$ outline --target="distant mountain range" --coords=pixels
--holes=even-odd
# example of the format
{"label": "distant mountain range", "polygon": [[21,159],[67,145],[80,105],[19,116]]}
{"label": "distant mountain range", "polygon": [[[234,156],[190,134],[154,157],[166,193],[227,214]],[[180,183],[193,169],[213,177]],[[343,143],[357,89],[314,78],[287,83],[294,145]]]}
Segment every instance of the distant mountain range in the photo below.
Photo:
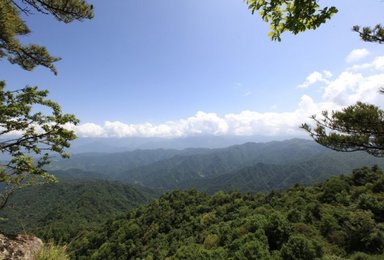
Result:
{"label": "distant mountain range", "polygon": [[79,138],[72,142],[70,152],[75,153],[101,152],[106,153],[112,153],[137,150],[140,149],[144,150],[161,149],[177,149],[179,150],[189,148],[210,148],[210,149],[227,147],[233,145],[249,142],[266,142],[274,140],[283,140],[288,138],[281,137],[278,139],[268,136],[193,136],[191,137],[169,138],[147,138],[149,137],[142,138],[138,137],[118,138]]}
{"label": "distant mountain range", "polygon": [[170,149],[138,150],[116,153],[91,153],[75,154],[70,160],[57,160],[50,168],[63,176],[67,174],[73,177],[92,178],[117,181],[127,183],[137,184],[154,189],[165,190],[197,188],[202,191],[211,192],[222,190],[228,191],[232,190],[252,192],[286,188],[296,183],[309,184],[323,180],[330,176],[348,173],[355,168],[375,165],[384,166],[383,160],[371,156],[363,152],[355,153],[342,153],[333,151],[323,147],[312,141],[301,139],[290,139],[290,140],[261,143],[249,143],[222,148],[213,149],[203,148],[192,148],[181,150]]}

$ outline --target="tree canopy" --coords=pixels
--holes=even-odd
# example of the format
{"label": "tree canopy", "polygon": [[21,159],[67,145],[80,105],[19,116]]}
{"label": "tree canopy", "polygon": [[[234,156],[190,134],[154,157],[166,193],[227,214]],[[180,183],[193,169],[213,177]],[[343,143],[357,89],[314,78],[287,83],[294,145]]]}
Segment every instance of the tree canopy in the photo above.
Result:
{"label": "tree canopy", "polygon": [[333,177],[321,184],[305,187],[298,184],[287,191],[264,193],[254,195],[236,192],[232,193],[219,192],[212,196],[195,191],[175,191],[164,194],[158,199],[145,206],[129,211],[126,215],[114,219],[95,229],[84,232],[70,243],[69,252],[74,259],[256,259],[381,259],[384,252],[384,213],[383,188],[384,174],[378,167],[355,169],[351,176],[343,176]]}
{"label": "tree canopy", "polygon": [[252,13],[259,12],[260,15],[265,22],[270,23],[270,28],[271,30],[269,34],[272,40],[281,40],[281,34],[286,31],[289,31],[295,34],[311,29],[315,29],[332,17],[335,13],[339,12],[335,6],[320,8],[318,1],[312,0],[276,0],[272,1],[264,0],[247,0],[245,1]]}
{"label": "tree canopy", "polygon": [[[244,0],[253,14],[258,12],[264,21],[270,24],[270,30],[269,35],[271,39],[281,41],[281,34],[287,31],[296,34],[308,30],[312,30],[316,29],[329,20],[338,12],[337,7],[333,6],[320,7],[318,0]],[[362,27],[358,25],[353,25],[352,30],[358,33],[363,41],[372,42],[384,43],[384,29],[379,23],[376,26],[372,27],[366,26]]]}
{"label": "tree canopy", "polygon": [[[49,163],[49,157],[52,151],[59,154],[63,157],[69,156],[64,149],[70,146],[69,141],[73,140],[77,137],[74,132],[65,128],[66,123],[77,124],[78,122],[74,115],[68,114],[63,114],[58,104],[46,98],[48,91],[44,90],[38,90],[37,87],[28,87],[14,91],[4,91],[5,83],[3,80],[0,84],[0,150],[2,155],[6,156],[8,160],[0,162],[0,183],[6,184],[6,188],[0,196],[0,209],[5,205],[10,194],[19,188],[32,183],[38,178],[48,180],[53,180],[53,177],[49,175],[43,167]],[[37,106],[42,106],[46,110],[50,110],[50,113],[45,114],[41,112],[32,112]]]}
{"label": "tree canopy", "polygon": [[[77,124],[78,120],[74,115],[63,114],[59,105],[51,100],[47,99],[48,91],[40,90],[36,87],[26,87],[14,90],[6,90],[6,81],[0,81],[0,152],[2,156],[0,163],[0,184],[2,184],[0,196],[0,209],[5,206],[10,195],[19,188],[32,183],[37,180],[54,180],[53,176],[49,175],[43,167],[48,164],[52,153],[57,153],[63,157],[69,157],[64,148],[69,147],[71,141],[76,137],[74,132],[66,128],[66,124]],[[45,66],[57,75],[56,69],[53,63],[61,59],[51,56],[45,47],[34,44],[24,44],[20,42],[19,37],[28,35],[30,31],[23,19],[35,12],[54,16],[57,20],[67,23],[77,20],[89,19],[93,17],[93,7],[82,0],[0,0],[0,59],[5,58],[12,64],[16,64],[29,71],[38,66]]]}

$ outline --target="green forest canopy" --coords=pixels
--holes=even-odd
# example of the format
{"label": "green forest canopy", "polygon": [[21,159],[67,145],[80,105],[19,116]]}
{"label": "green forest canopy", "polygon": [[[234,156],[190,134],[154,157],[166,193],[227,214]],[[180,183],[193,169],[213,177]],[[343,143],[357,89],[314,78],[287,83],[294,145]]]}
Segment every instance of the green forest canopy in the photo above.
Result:
{"label": "green forest canopy", "polygon": [[311,259],[319,258],[330,259],[339,259],[344,257],[363,256],[367,259],[368,255],[379,255],[384,253],[384,175],[381,169],[374,167],[354,170],[352,176],[332,177],[322,184],[308,187],[297,185],[286,191],[253,195],[241,193],[229,193],[219,192],[211,196],[195,191],[175,191],[165,194],[148,205],[128,212],[126,216],[111,220],[97,230],[86,232],[72,243],[69,248],[70,254],[77,259],[105,259],[109,258],[124,259],[151,259],[155,258],[186,259]]}

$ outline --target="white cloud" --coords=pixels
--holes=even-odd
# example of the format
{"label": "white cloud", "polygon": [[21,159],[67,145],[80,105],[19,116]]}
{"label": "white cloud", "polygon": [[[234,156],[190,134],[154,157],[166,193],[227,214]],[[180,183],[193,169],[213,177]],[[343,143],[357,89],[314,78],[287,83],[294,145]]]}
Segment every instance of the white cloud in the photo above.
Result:
{"label": "white cloud", "polygon": [[316,71],[311,73],[302,84],[298,85],[299,88],[306,88],[319,82],[328,83],[329,81],[328,79],[332,77],[332,73],[328,71],[324,70],[326,71],[320,72]]}
{"label": "white cloud", "polygon": [[303,123],[310,122],[310,116],[325,110],[339,110],[343,107],[354,104],[357,100],[382,106],[384,102],[384,95],[378,94],[378,89],[384,85],[384,57],[376,57],[370,63],[356,64],[353,69],[349,68],[332,78],[332,73],[328,71],[315,72],[308,76],[305,82],[307,86],[320,81],[325,84],[320,97],[315,98],[304,94],[298,101],[296,108],[291,111],[283,112],[273,112],[273,107],[279,104],[272,105],[271,112],[261,112],[246,110],[236,113],[221,115],[199,111],[195,115],[182,119],[155,124],[150,123],[136,124],[129,124],[117,121],[107,121],[102,125],[87,123],[76,126],[67,126],[71,129],[75,130],[79,136],[86,137],[179,137],[199,135],[241,135],[248,136],[252,135],[277,136],[306,136],[305,132],[298,127]]}
{"label": "white cloud", "polygon": [[370,70],[375,72],[376,70],[383,71],[384,69],[384,56],[377,56],[379,57],[375,57],[373,61],[369,63],[357,64],[356,64],[346,70],[350,71],[360,71],[370,69]]}
{"label": "white cloud", "polygon": [[326,101],[334,103],[335,105],[344,106],[350,105],[355,103],[358,101],[366,102],[375,104],[379,106],[383,105],[384,95],[379,95],[378,90],[384,86],[384,73],[376,73],[369,75],[365,75],[361,73],[356,73],[347,71],[340,74],[336,79],[326,86],[324,91],[323,98]]}
{"label": "white cloud", "polygon": [[[305,133],[298,127],[303,123],[307,121],[310,116],[319,112],[324,106],[315,103],[311,97],[303,95],[300,100],[297,109],[291,112],[270,112],[262,113],[254,111],[246,110],[239,113],[232,113],[220,116],[215,113],[208,113],[200,111],[193,116],[175,121],[170,121],[159,124],[153,124],[148,122],[141,124],[128,124],[118,121],[107,121],[101,125],[93,123],[85,123],[78,125],[67,124],[65,127],[76,132],[79,137],[116,137],[120,138],[127,137],[155,137],[172,138],[202,135],[215,135],[250,136],[254,135],[273,136],[290,136],[305,136]],[[15,132],[11,135],[18,135],[23,134],[20,132]]]}
{"label": "white cloud", "polygon": [[384,70],[384,56],[378,56],[380,57],[376,57],[373,62],[373,64],[372,62],[374,68],[377,70]]}
{"label": "white cloud", "polygon": [[362,74],[358,73],[346,72],[342,72],[336,79],[328,84],[325,89],[323,96],[324,100],[329,100],[338,104],[342,105],[346,104],[346,99],[348,99],[348,94],[355,91],[363,78]]}
{"label": "white cloud", "polygon": [[350,63],[356,62],[364,58],[369,55],[369,51],[367,49],[361,48],[363,49],[358,49],[352,50],[349,54],[346,59],[347,62]]}
{"label": "white cloud", "polygon": [[66,129],[71,130],[76,132],[77,136],[82,137],[106,137],[106,133],[103,127],[94,123],[82,123],[84,124],[76,125],[76,126],[72,124],[66,124],[65,127]]}
{"label": "white cloud", "polygon": [[254,135],[264,135],[268,136],[279,135],[298,135],[303,134],[299,128],[300,124],[305,121],[309,116],[318,111],[317,105],[313,101],[311,97],[303,95],[296,111],[279,113],[275,112],[260,113],[255,111],[246,110],[239,113],[232,113],[220,116],[215,113],[208,113],[200,111],[193,116],[175,121],[170,121],[160,124],[155,125],[150,123],[138,124],[127,124],[117,121],[107,121],[101,126],[92,123],[88,123],[77,126],[71,126],[71,129],[75,130],[80,137],[178,137],[202,135],[243,135],[247,136]]}

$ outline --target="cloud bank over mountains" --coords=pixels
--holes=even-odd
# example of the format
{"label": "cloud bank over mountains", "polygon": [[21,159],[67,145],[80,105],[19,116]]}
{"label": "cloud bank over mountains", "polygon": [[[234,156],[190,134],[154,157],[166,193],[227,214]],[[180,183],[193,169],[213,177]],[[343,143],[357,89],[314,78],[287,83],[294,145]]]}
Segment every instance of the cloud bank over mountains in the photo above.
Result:
{"label": "cloud bank over mountains", "polygon": [[316,97],[303,93],[294,111],[280,112],[261,112],[246,110],[239,113],[233,113],[221,115],[211,112],[198,111],[195,115],[182,119],[157,124],[153,124],[148,122],[140,124],[129,124],[117,121],[107,121],[102,125],[91,123],[84,123],[77,126],[68,126],[68,128],[75,130],[79,137],[164,137],[169,138],[202,135],[224,135],[247,136],[257,135],[272,136],[283,136],[301,137],[307,135],[298,127],[305,122],[310,123],[310,116],[325,110],[337,110],[360,101],[371,103],[381,106],[384,104],[384,95],[379,95],[378,90],[383,87],[384,77],[384,56],[377,56],[367,63],[357,63],[369,55],[369,51],[365,49],[355,49],[346,58],[346,69],[337,75],[327,70],[311,72],[305,79],[303,83],[297,86],[305,92],[310,88],[318,88],[322,95]]}

